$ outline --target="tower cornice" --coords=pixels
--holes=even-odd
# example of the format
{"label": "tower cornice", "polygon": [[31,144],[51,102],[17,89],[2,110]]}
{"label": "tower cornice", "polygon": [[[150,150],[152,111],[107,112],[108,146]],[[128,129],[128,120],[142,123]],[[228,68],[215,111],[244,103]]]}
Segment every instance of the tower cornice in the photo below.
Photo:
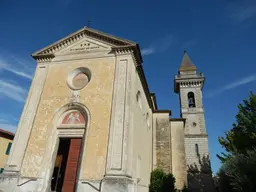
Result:
{"label": "tower cornice", "polygon": [[205,82],[205,78],[201,72],[200,74],[196,74],[188,76],[189,75],[175,75],[174,84],[174,92],[177,93],[178,93],[180,88],[182,87],[183,88],[200,87],[202,90]]}

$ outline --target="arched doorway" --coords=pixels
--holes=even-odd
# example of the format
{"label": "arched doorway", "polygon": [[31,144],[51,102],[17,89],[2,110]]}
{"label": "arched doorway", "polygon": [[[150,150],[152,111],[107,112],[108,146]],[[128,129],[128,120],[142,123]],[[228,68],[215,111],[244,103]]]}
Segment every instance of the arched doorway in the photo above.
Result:
{"label": "arched doorway", "polygon": [[[58,148],[51,182],[51,190],[58,192],[62,191],[63,192],[71,192],[75,190],[77,179],[81,148],[82,148],[82,136],[71,137],[72,134],[66,134],[62,135],[58,136],[59,142]],[[67,132],[71,133],[77,130],[81,129],[85,129],[87,121],[85,116],[78,110],[74,109],[75,110],[70,110],[64,113],[60,118],[57,126],[58,132]]]}

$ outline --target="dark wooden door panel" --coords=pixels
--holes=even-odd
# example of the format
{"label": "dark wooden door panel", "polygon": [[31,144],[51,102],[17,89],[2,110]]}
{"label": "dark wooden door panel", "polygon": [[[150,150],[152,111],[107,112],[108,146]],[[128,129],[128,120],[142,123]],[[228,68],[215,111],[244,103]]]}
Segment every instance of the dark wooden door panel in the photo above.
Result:
{"label": "dark wooden door panel", "polygon": [[68,157],[66,169],[65,173],[63,186],[62,188],[62,192],[74,192],[76,183],[76,179],[78,166],[80,153],[82,140],[81,138],[75,138],[70,140],[70,144]]}

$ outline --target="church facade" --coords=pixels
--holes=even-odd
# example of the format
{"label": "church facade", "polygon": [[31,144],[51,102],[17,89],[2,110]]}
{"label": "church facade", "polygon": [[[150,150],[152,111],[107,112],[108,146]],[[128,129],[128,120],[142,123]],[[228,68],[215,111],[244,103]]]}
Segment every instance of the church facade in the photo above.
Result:
{"label": "church facade", "polygon": [[[142,61],[139,45],[133,42],[104,33],[90,28],[85,27],[80,30],[31,55],[36,60],[37,64],[35,73],[12,146],[4,171],[0,176],[0,191],[7,192],[11,191],[20,192],[36,191],[40,192],[57,191],[69,192],[74,191],[80,191],[93,192],[97,191],[110,192],[148,192],[151,171],[157,168],[162,168],[165,172],[174,174],[176,181],[176,188],[181,189],[187,184],[192,190],[195,185],[196,181],[189,171],[190,166],[202,167],[202,157],[209,157],[208,146],[208,139],[205,127],[204,110],[202,103],[202,90],[205,78],[195,67],[186,53],[184,54],[181,65],[174,81],[174,91],[180,95],[181,113],[181,118],[171,118],[171,111],[158,109],[155,94],[150,93],[143,70]],[[203,178],[211,178],[211,169],[204,173]],[[208,182],[207,187],[212,184]]]}

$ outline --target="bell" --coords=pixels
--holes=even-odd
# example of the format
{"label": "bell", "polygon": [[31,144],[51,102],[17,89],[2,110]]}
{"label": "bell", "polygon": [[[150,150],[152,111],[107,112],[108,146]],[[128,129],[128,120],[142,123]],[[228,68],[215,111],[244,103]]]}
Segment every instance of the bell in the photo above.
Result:
{"label": "bell", "polygon": [[189,107],[195,107],[195,104],[193,98],[189,98]]}
{"label": "bell", "polygon": [[189,104],[194,104],[193,98],[189,98]]}

